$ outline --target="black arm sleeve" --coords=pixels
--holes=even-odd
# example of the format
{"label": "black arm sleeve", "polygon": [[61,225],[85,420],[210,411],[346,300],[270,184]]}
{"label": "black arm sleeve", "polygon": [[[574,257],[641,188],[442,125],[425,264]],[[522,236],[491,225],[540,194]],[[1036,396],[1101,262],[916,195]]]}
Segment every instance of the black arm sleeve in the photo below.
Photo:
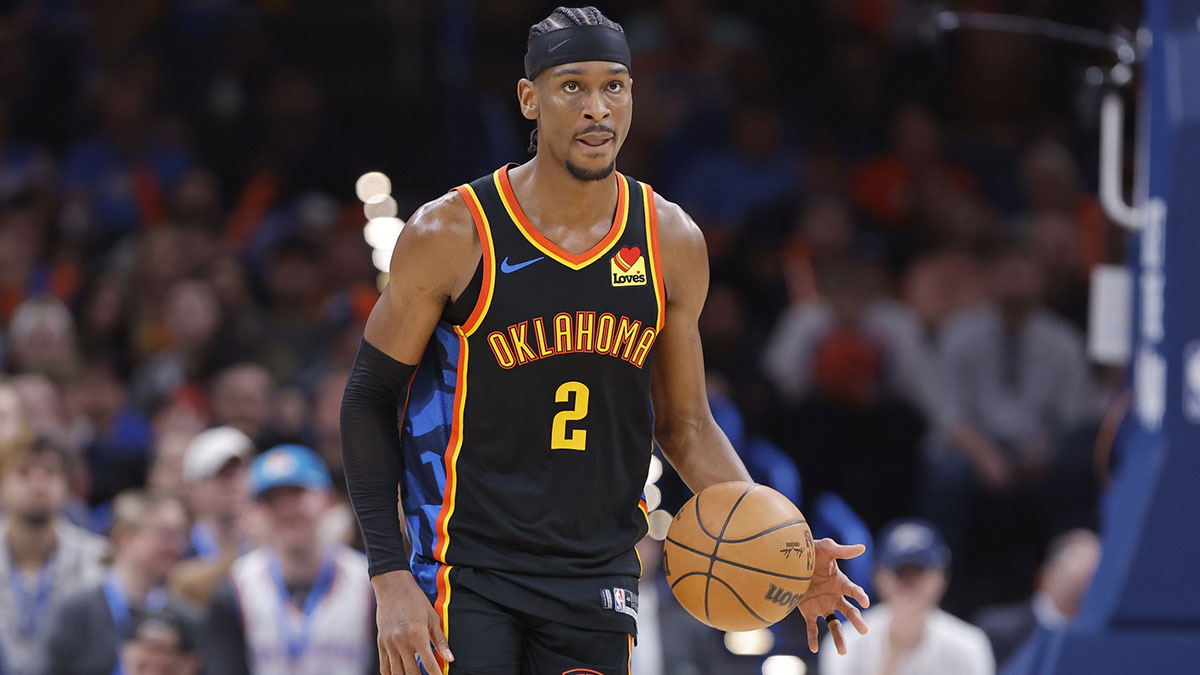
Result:
{"label": "black arm sleeve", "polygon": [[416,367],[396,361],[363,339],[348,379],[341,407],[340,425],[344,471],[351,500],[363,537],[371,576],[391,571],[409,569],[398,511],[398,490],[402,475],[399,434],[399,412],[405,404]]}

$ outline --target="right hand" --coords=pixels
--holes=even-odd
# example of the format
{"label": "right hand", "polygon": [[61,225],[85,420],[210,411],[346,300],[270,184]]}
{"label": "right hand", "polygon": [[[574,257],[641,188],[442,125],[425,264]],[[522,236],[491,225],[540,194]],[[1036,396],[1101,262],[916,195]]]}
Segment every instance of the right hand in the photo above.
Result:
{"label": "right hand", "polygon": [[377,628],[381,675],[422,675],[415,657],[419,656],[427,671],[432,674],[438,671],[434,650],[446,661],[454,661],[446,638],[441,629],[439,617],[409,571],[399,570],[377,575],[371,579],[377,601]]}

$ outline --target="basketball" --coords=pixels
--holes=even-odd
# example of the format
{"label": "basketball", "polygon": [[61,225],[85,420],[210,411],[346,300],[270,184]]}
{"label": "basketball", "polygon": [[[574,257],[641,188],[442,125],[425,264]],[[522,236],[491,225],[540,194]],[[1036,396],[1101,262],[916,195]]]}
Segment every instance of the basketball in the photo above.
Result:
{"label": "basketball", "polygon": [[692,616],[711,627],[732,632],[764,628],[782,619],[797,606],[809,586],[814,568],[814,545],[811,532],[802,513],[790,500],[769,487],[747,482],[727,482],[708,487],[692,497],[673,518],[664,545],[663,568],[675,597]]}

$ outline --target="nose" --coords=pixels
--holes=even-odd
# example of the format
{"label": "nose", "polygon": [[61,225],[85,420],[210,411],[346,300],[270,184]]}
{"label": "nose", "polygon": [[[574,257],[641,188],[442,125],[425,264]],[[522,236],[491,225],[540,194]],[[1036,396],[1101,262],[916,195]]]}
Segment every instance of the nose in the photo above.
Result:
{"label": "nose", "polygon": [[583,110],[583,114],[585,118],[594,123],[600,122],[607,119],[611,115],[611,111],[601,91],[597,90],[587,97]]}

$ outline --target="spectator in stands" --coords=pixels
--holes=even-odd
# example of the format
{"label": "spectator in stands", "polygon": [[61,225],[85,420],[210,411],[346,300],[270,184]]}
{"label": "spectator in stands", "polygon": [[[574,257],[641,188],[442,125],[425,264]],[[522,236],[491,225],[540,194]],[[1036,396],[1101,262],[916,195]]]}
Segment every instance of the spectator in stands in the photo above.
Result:
{"label": "spectator in stands", "polygon": [[214,420],[219,424],[231,426],[243,432],[258,444],[267,437],[271,402],[274,394],[275,384],[269,372],[262,365],[244,362],[221,371],[215,376],[211,388],[211,403]]}
{"label": "spectator in stands", "polygon": [[17,389],[9,381],[0,381],[0,443],[5,443],[16,438],[26,431],[28,425],[25,407]]}
{"label": "spectator in stands", "polygon": [[1072,322],[1079,331],[1085,330],[1088,310],[1089,270],[1082,256],[1081,243],[1075,224],[1068,215],[1056,212],[1043,212],[1032,216],[1025,222],[1031,255],[1039,266],[1045,282],[1043,296],[1046,306],[1056,313]]}
{"label": "spectator in stands", "polygon": [[731,247],[753,213],[791,198],[800,179],[800,163],[798,155],[792,150],[786,120],[775,107],[762,103],[746,103],[733,113],[728,143],[698,155],[681,172],[671,192],[681,205],[697,215],[698,223],[704,231],[714,265],[720,265],[729,255]]}
{"label": "spectator in stands", "polygon": [[305,672],[333,675],[359,675],[379,672],[374,627],[374,599],[363,555],[341,544],[324,544],[317,535],[319,522],[330,501],[331,479],[317,454],[302,446],[285,445],[273,448],[256,459],[250,469],[251,492],[269,521],[269,543],[237,560],[231,573],[230,582],[213,600],[207,626],[214,645],[209,668],[224,675],[259,675]]}
{"label": "spectator in stands", "polygon": [[896,113],[891,131],[890,153],[870,159],[857,168],[850,180],[852,193],[856,205],[886,231],[896,233],[922,223],[913,222],[914,218],[933,205],[929,200],[952,192],[968,194],[975,190],[975,179],[964,169],[945,156],[943,132],[940,122],[927,107],[916,103],[905,105]]}
{"label": "spectator in stands", "polygon": [[881,601],[863,613],[872,630],[866,635],[846,634],[847,654],[839,657],[828,635],[819,653],[821,675],[989,675],[995,672],[995,664],[987,638],[982,631],[938,608],[947,585],[950,552],[937,530],[927,522],[910,519],[892,522],[877,538],[877,570],[874,583]]}
{"label": "spectator in stands", "polygon": [[147,361],[133,376],[132,386],[134,403],[144,410],[185,386],[197,386],[211,375],[212,365],[221,357],[214,349],[222,316],[219,303],[211,284],[200,280],[184,280],[173,285],[167,294],[163,308],[162,327],[166,332],[166,346]]}
{"label": "spectator in stands", "polygon": [[81,427],[80,437],[91,480],[89,500],[93,505],[106,502],[121,490],[142,486],[153,439],[149,423],[143,414],[130,405],[126,380],[116,366],[104,357],[92,357],[85,362],[78,374],[66,389],[66,403],[74,424]]}
{"label": "spectator in stands", "polygon": [[1097,198],[1083,191],[1079,167],[1069,150],[1060,143],[1050,140],[1043,140],[1032,144],[1026,152],[1021,169],[1021,181],[1026,197],[1027,215],[1030,219],[1049,214],[1056,214],[1067,218],[1071,224],[1069,231],[1083,270],[1088,271],[1095,265],[1107,261],[1113,237],[1109,225]]}
{"label": "spectator in stands", "polygon": [[8,372],[16,374],[37,373],[60,379],[70,376],[78,365],[79,357],[75,333],[75,323],[67,307],[61,302],[49,296],[28,298],[16,308],[7,327],[7,338],[5,344],[5,359]]}
{"label": "spectator in stands", "polygon": [[927,494],[931,500],[927,514],[948,519],[942,525],[954,543],[963,525],[948,520],[965,513],[965,497],[975,484],[997,494],[1036,481],[1056,458],[1056,447],[1063,435],[1095,414],[1092,388],[1081,335],[1062,319],[1041,307],[1042,280],[1040,270],[1020,244],[1005,244],[993,253],[988,268],[993,303],[962,313],[947,324],[942,336],[939,374],[941,381],[935,405],[943,433],[954,451],[935,456]]}
{"label": "spectator in stands", "polygon": [[196,613],[169,597],[164,585],[171,570],[179,560],[186,544],[187,518],[182,504],[173,498],[139,491],[126,491],[117,496],[113,505],[113,525],[110,539],[114,552],[112,568],[103,581],[81,590],[66,599],[53,615],[39,672],[45,675],[88,675],[114,672],[122,644],[135,636],[134,629],[144,616],[159,613],[170,607],[196,621]]}
{"label": "spectator in stands", "polygon": [[68,493],[68,468],[73,459],[64,449],[47,438],[21,434],[0,444],[0,507],[5,515],[0,524],[3,536],[0,540],[0,647],[6,660],[2,672],[12,675],[22,675],[33,672],[37,646],[46,638],[51,610],[76,590],[99,581],[103,574],[102,561],[106,548],[104,540],[66,522],[63,517]]}
{"label": "spectator in stands", "polygon": [[183,474],[183,464],[185,455],[193,437],[185,432],[171,430],[156,434],[152,460],[147,475],[147,488],[154,492],[170,495],[187,503],[185,480]]}
{"label": "spectator in stands", "polygon": [[[1039,552],[1054,531],[1046,513],[1055,513],[1062,504],[1084,504],[1095,495],[1087,480],[1064,482],[1054,476],[1087,476],[1087,454],[1063,452],[1063,442],[1073,430],[1099,416],[1081,335],[1065,321],[1042,306],[1041,271],[1020,243],[1004,243],[992,252],[986,265],[992,303],[963,312],[947,324],[941,336],[935,410],[939,429],[926,461],[921,510],[940,527],[959,556],[949,604],[966,609],[998,597],[1021,597],[1036,569]],[[967,538],[971,529],[990,532],[989,538]]]}
{"label": "spectator in stands", "polygon": [[156,62],[148,54],[125,59],[101,71],[96,81],[95,96],[101,120],[100,134],[81,139],[70,148],[62,169],[62,182],[69,204],[81,212],[84,221],[80,225],[95,250],[103,250],[112,245],[120,235],[159,224],[164,217],[164,196],[192,162],[188,150],[173,139],[167,137],[155,117],[155,100],[161,83]]}
{"label": "spectator in stands", "polygon": [[1045,561],[1037,576],[1035,592],[1030,599],[1016,604],[987,607],[977,613],[973,622],[986,633],[991,643],[998,663],[1003,665],[1039,626],[1054,630],[1061,629],[1069,625],[1078,613],[1099,561],[1101,550],[1100,540],[1095,533],[1086,529],[1076,529],[1057,536],[1050,544]]}
{"label": "spectator in stands", "polygon": [[243,525],[243,517],[249,508],[248,465],[256,451],[251,439],[234,427],[218,427],[202,432],[190,441],[182,462],[182,477],[194,520],[190,535],[189,559],[178,566],[171,582],[174,590],[198,605],[206,606],[215,590],[225,579],[234,560],[250,549],[250,538]]}
{"label": "spectator in stands", "polygon": [[132,637],[121,646],[121,675],[199,675],[204,660],[198,649],[195,622],[179,612],[169,609],[144,617],[135,626]]}
{"label": "spectator in stands", "polygon": [[927,360],[921,348],[920,329],[910,309],[880,293],[873,269],[855,263],[831,263],[820,270],[820,299],[793,304],[780,319],[762,355],[762,370],[787,402],[784,448],[803,470],[806,490],[815,495],[831,489],[850,502],[871,527],[878,527],[901,514],[911,512],[925,422],[920,404],[930,383]]}

